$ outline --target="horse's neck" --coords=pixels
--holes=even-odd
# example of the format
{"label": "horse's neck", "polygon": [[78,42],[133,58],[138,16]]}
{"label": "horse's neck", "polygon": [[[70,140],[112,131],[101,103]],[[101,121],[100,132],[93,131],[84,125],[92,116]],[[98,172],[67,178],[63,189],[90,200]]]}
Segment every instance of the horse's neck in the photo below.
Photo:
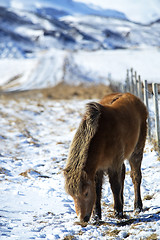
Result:
{"label": "horse's neck", "polygon": [[94,158],[92,159],[87,159],[86,163],[85,164],[84,169],[86,172],[89,178],[90,179],[94,179],[95,178],[96,170],[97,172],[96,165],[96,161],[95,160],[97,159]]}

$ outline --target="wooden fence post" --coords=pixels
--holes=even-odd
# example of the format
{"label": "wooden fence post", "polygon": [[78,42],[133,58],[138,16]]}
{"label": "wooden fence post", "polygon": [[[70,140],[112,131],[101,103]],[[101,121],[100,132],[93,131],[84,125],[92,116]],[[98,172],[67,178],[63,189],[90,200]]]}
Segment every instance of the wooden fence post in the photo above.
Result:
{"label": "wooden fence post", "polygon": [[129,81],[130,83],[129,74],[129,70],[127,69],[126,83],[125,86],[125,92],[129,92],[130,90],[130,85]]}
{"label": "wooden fence post", "polygon": [[138,92],[137,83],[137,72],[135,70],[134,81],[134,93],[137,97],[138,96]]}
{"label": "wooden fence post", "polygon": [[144,102],[148,110],[148,121],[147,119],[148,125],[148,135],[150,141],[151,139],[151,125],[149,111],[148,96],[148,85],[147,80],[144,80]]}
{"label": "wooden fence post", "polygon": [[156,113],[155,119],[155,123],[156,135],[156,139],[158,147],[159,152],[160,150],[160,130],[159,117],[159,113],[158,98],[158,91],[157,84],[155,83],[152,84],[153,94],[154,101],[155,111],[155,115]]}
{"label": "wooden fence post", "polygon": [[134,93],[134,87],[133,74],[133,69],[131,67],[131,82],[130,91],[133,95]]}
{"label": "wooden fence post", "polygon": [[140,75],[138,75],[138,97],[143,101],[142,87],[142,84]]}
{"label": "wooden fence post", "polygon": [[[133,69],[132,68],[129,70],[127,70],[127,73],[125,83],[124,85],[120,84],[115,84],[116,87],[123,92],[129,92],[138,96],[145,104],[147,108],[148,112],[148,117],[147,121],[148,125],[148,137],[151,142],[152,131],[151,130],[151,121],[149,107],[148,99],[149,97],[148,93],[150,93],[148,90],[148,85],[147,80],[144,80],[143,83],[139,74],[137,78],[137,71],[136,73],[135,71],[133,75]],[[156,139],[158,147],[158,151],[160,152],[160,118],[159,114],[158,97],[158,91],[157,84],[152,84],[154,98],[155,114],[155,121],[156,135]],[[108,78],[111,79],[111,77],[109,74]]]}

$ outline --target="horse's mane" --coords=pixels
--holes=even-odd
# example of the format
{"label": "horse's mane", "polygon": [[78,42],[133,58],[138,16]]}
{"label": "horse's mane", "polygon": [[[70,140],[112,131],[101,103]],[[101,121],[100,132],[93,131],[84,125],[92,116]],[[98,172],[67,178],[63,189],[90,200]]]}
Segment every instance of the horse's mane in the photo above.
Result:
{"label": "horse's mane", "polygon": [[88,151],[90,144],[91,140],[95,134],[97,130],[98,126],[98,121],[100,117],[101,111],[101,105],[95,102],[91,102],[86,105],[86,110],[83,118],[78,128],[71,144],[69,153],[66,167],[64,170],[65,182],[65,186],[66,190],[70,195],[74,195],[77,194],[82,191],[82,187],[84,179],[83,170],[85,166],[88,155]]}

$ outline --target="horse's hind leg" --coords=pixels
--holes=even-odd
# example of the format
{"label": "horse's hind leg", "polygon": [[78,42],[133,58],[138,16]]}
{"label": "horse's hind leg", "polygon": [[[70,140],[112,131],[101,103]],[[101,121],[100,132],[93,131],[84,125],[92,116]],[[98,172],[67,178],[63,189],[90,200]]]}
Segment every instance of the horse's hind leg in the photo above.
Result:
{"label": "horse's hind leg", "polygon": [[102,190],[103,176],[104,175],[103,171],[98,171],[96,174],[95,183],[96,181],[96,200],[94,212],[94,216],[95,220],[100,220],[101,218],[101,194]]}
{"label": "horse's hind leg", "polygon": [[124,202],[123,192],[124,186],[125,174],[126,170],[124,162],[122,166],[121,179],[122,186],[121,193],[121,199],[123,205]]}
{"label": "horse's hind leg", "polygon": [[146,126],[145,124],[143,128],[142,128],[138,143],[137,144],[134,151],[131,156],[129,160],[129,161],[131,168],[131,176],[134,187],[135,199],[134,203],[134,207],[135,211],[140,212],[142,209],[142,207],[141,193],[140,188],[142,176],[141,173],[141,164],[143,156],[143,151],[145,143],[146,135]]}

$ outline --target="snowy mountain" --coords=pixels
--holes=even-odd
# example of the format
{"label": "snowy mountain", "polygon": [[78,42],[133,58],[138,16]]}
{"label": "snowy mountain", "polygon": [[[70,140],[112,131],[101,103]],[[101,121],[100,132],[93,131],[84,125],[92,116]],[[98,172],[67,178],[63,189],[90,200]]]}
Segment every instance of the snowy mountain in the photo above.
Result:
{"label": "snowy mountain", "polygon": [[[75,83],[87,80],[97,82],[104,81],[109,71],[117,81],[123,78],[116,70],[120,59],[117,62],[117,56],[113,53],[115,56],[112,62],[117,64],[109,69],[110,61],[108,58],[112,50],[117,52],[123,50],[125,51],[120,53],[120,57],[124,61],[123,55],[130,56],[126,51],[131,51],[155,48],[158,50],[160,46],[160,2],[157,0],[152,1],[136,0],[127,1],[127,0],[112,1],[92,0],[38,0],[34,1],[30,0],[1,0],[0,5],[0,59],[15,59],[7,63],[2,61],[0,65],[1,78],[0,87],[7,84],[7,88],[15,89],[15,85],[19,89],[42,88],[40,87],[52,86],[63,80],[70,82],[71,80]],[[106,65],[101,61],[99,70],[95,72],[95,67],[97,67],[97,62],[94,57],[99,51],[106,56],[105,61],[109,61]],[[131,53],[131,58],[127,57],[125,62],[121,69],[126,69],[126,67],[134,67],[136,56]],[[86,55],[92,53],[92,57],[90,62],[87,61],[77,62],[77,57],[82,54]],[[28,59],[34,59],[32,67],[27,72],[23,69],[27,64]],[[26,59],[23,67],[19,67],[22,63],[14,61],[16,59]],[[142,72],[140,66],[145,64],[138,64],[139,71],[148,77],[151,72]],[[157,77],[157,69],[151,70],[156,73],[152,78],[156,79]],[[4,64],[14,71],[8,72],[8,67],[5,69]],[[159,67],[159,62],[154,59],[155,65]],[[146,61],[150,59],[151,54],[144,60]],[[90,69],[93,58],[95,62]],[[64,65],[67,75],[64,76]],[[105,68],[105,75],[102,74]],[[84,59],[90,59],[90,56]],[[125,72],[122,73],[124,78]],[[48,72],[51,72],[50,77]]]}
{"label": "snowy mountain", "polygon": [[[92,4],[69,0],[50,1],[52,0],[44,1],[40,0],[35,2],[31,1],[23,1],[14,0],[1,2],[0,13],[0,56],[4,58],[7,57],[27,57],[29,53],[34,53],[41,49],[47,49],[52,47],[62,49],[76,50],[83,49],[87,50],[110,49],[124,49],[143,45],[150,46],[160,46],[160,38],[156,37],[160,35],[160,26],[159,17],[156,10],[153,14],[155,17],[150,18],[146,16],[146,20],[147,24],[137,23],[131,20],[125,13],[112,9],[104,9]],[[153,12],[152,9],[149,11]]]}

